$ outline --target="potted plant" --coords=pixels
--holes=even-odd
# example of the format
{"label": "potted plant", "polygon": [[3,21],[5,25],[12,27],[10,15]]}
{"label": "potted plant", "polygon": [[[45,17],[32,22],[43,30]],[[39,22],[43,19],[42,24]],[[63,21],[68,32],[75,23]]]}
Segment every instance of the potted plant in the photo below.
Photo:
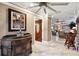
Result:
{"label": "potted plant", "polygon": [[70,22],[69,26],[70,28],[71,29],[76,26],[76,23],[74,22]]}

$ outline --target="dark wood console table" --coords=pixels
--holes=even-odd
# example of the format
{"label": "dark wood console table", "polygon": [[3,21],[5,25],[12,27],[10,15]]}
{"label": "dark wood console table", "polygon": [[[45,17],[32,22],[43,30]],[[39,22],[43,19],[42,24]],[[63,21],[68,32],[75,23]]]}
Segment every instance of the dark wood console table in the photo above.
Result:
{"label": "dark wood console table", "polygon": [[3,37],[1,41],[1,55],[4,56],[26,56],[32,53],[32,38],[31,34],[27,33],[23,36],[21,37],[16,37],[16,35],[8,35]]}
{"label": "dark wood console table", "polygon": [[1,55],[1,38],[0,40],[0,57]]}

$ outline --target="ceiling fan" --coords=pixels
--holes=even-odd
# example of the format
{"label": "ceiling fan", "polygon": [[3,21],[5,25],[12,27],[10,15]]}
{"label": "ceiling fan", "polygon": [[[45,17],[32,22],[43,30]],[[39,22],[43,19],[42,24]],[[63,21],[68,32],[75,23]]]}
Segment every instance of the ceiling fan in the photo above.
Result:
{"label": "ceiling fan", "polygon": [[[52,11],[56,13],[58,13],[62,11],[58,11],[52,8],[51,6],[60,6],[61,5],[61,6],[68,5],[68,3],[34,2],[35,4],[38,4],[31,7],[29,7],[25,9],[35,8],[34,7],[41,7],[35,13],[39,12],[44,5],[46,8],[43,8],[44,12],[46,14],[46,8],[50,9]],[[51,6],[50,5],[51,5]]]}

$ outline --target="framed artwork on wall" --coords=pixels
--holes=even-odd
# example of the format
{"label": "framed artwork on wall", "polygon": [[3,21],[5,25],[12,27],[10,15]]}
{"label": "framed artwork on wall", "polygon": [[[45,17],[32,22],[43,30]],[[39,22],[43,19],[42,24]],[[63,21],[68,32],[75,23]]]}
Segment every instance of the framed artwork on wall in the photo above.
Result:
{"label": "framed artwork on wall", "polygon": [[9,17],[8,22],[9,22],[8,25],[8,30],[11,31],[19,31],[21,28],[22,31],[26,31],[26,14],[23,13],[12,9],[8,9],[8,19]]}

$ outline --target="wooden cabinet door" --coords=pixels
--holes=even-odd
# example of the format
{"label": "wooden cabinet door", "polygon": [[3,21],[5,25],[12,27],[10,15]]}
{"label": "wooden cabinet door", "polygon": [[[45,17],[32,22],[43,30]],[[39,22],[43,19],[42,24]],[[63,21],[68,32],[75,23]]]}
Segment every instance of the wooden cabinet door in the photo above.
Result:
{"label": "wooden cabinet door", "polygon": [[1,55],[1,39],[0,41],[0,57]]}

